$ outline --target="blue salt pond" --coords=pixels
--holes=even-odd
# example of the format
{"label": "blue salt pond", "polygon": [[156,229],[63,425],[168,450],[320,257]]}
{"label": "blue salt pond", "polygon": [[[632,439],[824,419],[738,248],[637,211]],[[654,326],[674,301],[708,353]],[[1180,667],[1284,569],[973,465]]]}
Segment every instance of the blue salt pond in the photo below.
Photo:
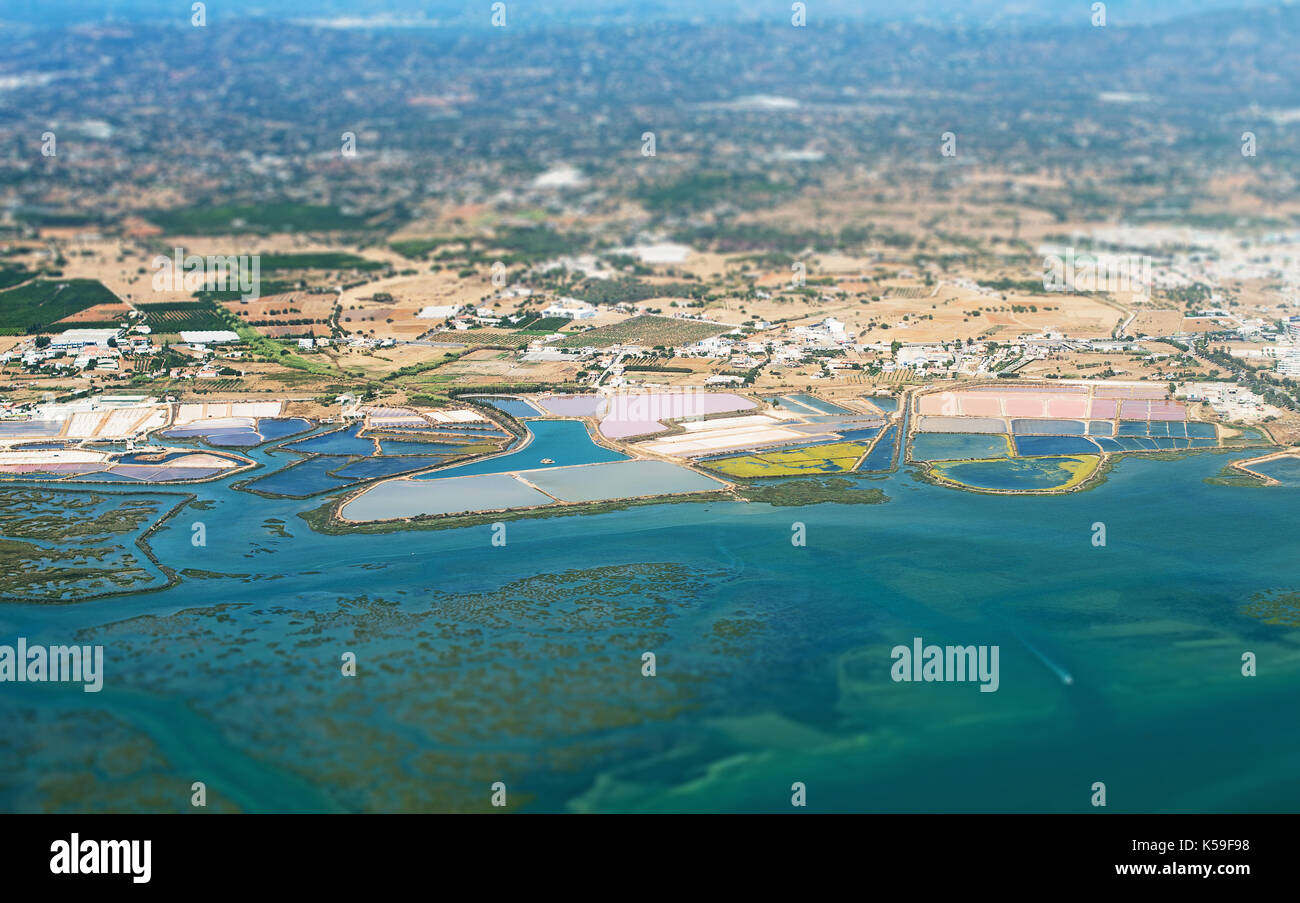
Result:
{"label": "blue salt pond", "polygon": [[514,398],[480,397],[474,397],[470,400],[493,407],[517,418],[526,418],[543,416],[543,412],[527,400]]}
{"label": "blue salt pond", "polygon": [[1085,431],[1085,425],[1082,421],[1058,419],[1013,419],[1011,422],[1012,432],[1017,435],[1083,435]]}
{"label": "blue salt pond", "polygon": [[1017,454],[1023,456],[1041,456],[1087,454],[1094,454],[1098,452],[1099,446],[1083,436],[1019,435],[1013,438]]}
{"label": "blue salt pond", "polygon": [[898,440],[900,429],[899,425],[893,425],[887,429],[866,457],[859,468],[860,472],[880,472],[892,470],[895,464],[898,450]]}
{"label": "blue salt pond", "polygon": [[396,440],[384,438],[380,440],[381,454],[385,456],[434,455],[467,455],[466,449],[469,444],[426,442],[407,440]]}
{"label": "blue salt pond", "polygon": [[807,394],[795,394],[786,397],[798,404],[822,414],[841,414],[850,413],[846,408]]}
{"label": "blue salt pond", "polygon": [[1300,486],[1300,458],[1293,456],[1285,456],[1262,463],[1251,465],[1251,469],[1279,481],[1287,486]]}
{"label": "blue salt pond", "polygon": [[347,455],[368,456],[374,454],[376,446],[373,439],[360,437],[364,426],[350,426],[331,432],[321,434],[287,444],[283,447],[296,452],[330,455]]}
{"label": "blue salt pond", "polygon": [[250,480],[246,488],[274,495],[301,498],[347,486],[352,481],[331,475],[332,471],[344,465],[348,459],[330,456],[322,456],[302,460],[271,474]]}
{"label": "blue salt pond", "polygon": [[1010,456],[1006,435],[962,433],[921,433],[913,439],[912,458],[918,461],[965,459],[982,459]]}
{"label": "blue salt pond", "polygon": [[271,441],[284,438],[311,429],[313,423],[301,418],[263,418],[258,421],[257,427],[263,441]]}
{"label": "blue salt pond", "polygon": [[[451,476],[465,476],[549,467],[601,463],[628,459],[626,455],[596,444],[582,422],[568,420],[562,421],[534,420],[527,423],[533,438],[527,446],[516,451],[480,461],[452,467],[434,474],[416,476],[414,480],[435,479]],[[548,459],[554,463],[544,464],[543,459]]]}
{"label": "blue salt pond", "polygon": [[[342,465],[332,472],[335,477],[358,481],[397,475],[436,466],[446,459],[442,456],[433,456],[420,455],[397,457],[376,457],[366,458]],[[335,463],[343,463],[337,459]]]}

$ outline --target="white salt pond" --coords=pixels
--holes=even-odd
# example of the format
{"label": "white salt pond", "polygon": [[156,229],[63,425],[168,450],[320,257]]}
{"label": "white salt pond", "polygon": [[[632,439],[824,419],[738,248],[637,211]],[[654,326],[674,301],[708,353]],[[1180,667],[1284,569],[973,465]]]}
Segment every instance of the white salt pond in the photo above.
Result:
{"label": "white salt pond", "polygon": [[422,481],[398,480],[379,483],[342,507],[340,514],[344,519],[356,522],[394,519],[430,515],[440,515],[479,511],[529,507],[551,504],[553,499],[507,474],[486,474],[475,476]]}
{"label": "white salt pond", "polygon": [[417,480],[398,479],[377,484],[343,506],[339,514],[348,521],[359,522],[545,506],[556,502],[596,502],[614,499],[677,494],[716,490],[726,485],[720,481],[669,462],[634,460],[504,473]]}
{"label": "white salt pond", "polygon": [[661,461],[636,460],[524,472],[519,476],[561,501],[572,502],[587,502],[621,498],[676,494],[721,489],[724,483],[681,466]]}

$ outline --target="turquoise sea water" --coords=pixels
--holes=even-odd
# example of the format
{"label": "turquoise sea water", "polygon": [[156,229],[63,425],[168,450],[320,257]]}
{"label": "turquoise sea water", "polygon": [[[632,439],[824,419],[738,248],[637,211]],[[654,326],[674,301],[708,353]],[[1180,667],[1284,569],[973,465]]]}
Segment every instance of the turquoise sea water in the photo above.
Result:
{"label": "turquoise sea water", "polygon": [[[1300,796],[1300,627],[1248,617],[1243,607],[1300,588],[1300,487],[1247,488],[1206,484],[1232,456],[1208,453],[1173,461],[1121,460],[1099,489],[1057,497],[986,496],[926,485],[905,471],[860,482],[887,492],[887,504],[784,508],[724,501],[657,505],[603,514],[511,521],[500,546],[489,527],[330,537],[313,533],[296,514],[320,502],[257,498],[217,483],[191,487],[201,498],[152,536],[155,553],[184,576],[173,589],[64,605],[0,604],[0,642],[93,643],[105,646],[105,690],[91,695],[69,685],[0,684],[0,809],[7,811],[188,811],[191,782],[206,782],[210,809],[256,811],[488,811],[492,782],[506,782],[512,807],[530,811],[788,811],[792,782],[805,782],[813,811],[1088,811],[1092,782],[1106,782],[1110,811],[1296,811]],[[1000,689],[982,694],[975,683],[894,683],[890,649],[920,636],[926,643],[999,646]],[[340,676],[342,653],[356,653],[358,677]],[[1258,677],[1241,676],[1242,653],[1257,656]],[[655,652],[657,677],[641,676],[644,652]],[[805,525],[806,547],[791,545],[793,522]],[[206,546],[193,545],[195,522],[206,526]],[[1093,545],[1097,524],[1105,524],[1106,546]]]}

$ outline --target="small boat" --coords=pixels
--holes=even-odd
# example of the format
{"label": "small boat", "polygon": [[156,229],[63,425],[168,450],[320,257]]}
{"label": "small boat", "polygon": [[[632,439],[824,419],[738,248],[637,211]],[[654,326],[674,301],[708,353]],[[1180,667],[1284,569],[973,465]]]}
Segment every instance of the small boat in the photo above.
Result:
{"label": "small boat", "polygon": [[555,464],[554,460],[550,458],[544,458],[539,462],[542,464]]}

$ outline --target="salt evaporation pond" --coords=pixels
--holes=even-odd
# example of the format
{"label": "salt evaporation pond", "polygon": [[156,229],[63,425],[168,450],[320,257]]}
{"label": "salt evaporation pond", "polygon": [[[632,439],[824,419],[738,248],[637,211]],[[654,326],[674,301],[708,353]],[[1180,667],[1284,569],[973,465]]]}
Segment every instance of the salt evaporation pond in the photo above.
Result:
{"label": "salt evaporation pond", "polygon": [[897,450],[900,427],[894,424],[888,428],[866,457],[859,468],[859,472],[888,471],[893,468]]}
{"label": "salt evaporation pond", "polygon": [[850,413],[847,409],[824,400],[805,394],[796,394],[787,397],[791,400],[805,407],[824,414],[841,414]]}
{"label": "salt evaporation pond", "polygon": [[665,495],[722,489],[723,483],[681,466],[662,461],[636,460],[584,466],[525,472],[519,476],[562,501],[575,502],[588,502],[619,498]]}
{"label": "salt evaporation pond", "polygon": [[1005,491],[1041,491],[1055,489],[1069,484],[1075,475],[1072,467],[1087,467],[1069,458],[1044,458],[1013,458],[1002,461],[949,461],[934,465],[937,473],[946,478],[972,488]]}
{"label": "salt evaporation pond", "polygon": [[527,418],[543,416],[543,412],[529,402],[523,399],[513,398],[477,397],[469,399],[495,408],[517,418]]}
{"label": "salt evaporation pond", "polygon": [[1006,435],[965,434],[961,433],[921,433],[916,435],[913,441],[911,455],[913,460],[922,461],[964,459],[984,459],[1010,456]]}
{"label": "salt evaporation pond", "polygon": [[221,447],[246,448],[307,431],[313,424],[302,418],[237,418],[217,418],[189,423],[160,432],[159,437],[170,439],[199,438],[211,445]]}
{"label": "salt evaporation pond", "polygon": [[451,514],[477,510],[491,510],[549,505],[553,502],[549,497],[507,474],[481,474],[462,478],[451,478],[434,481],[398,480],[378,484],[342,506],[340,516],[351,521],[382,520],[430,515]]}
{"label": "salt evaporation pond", "polygon": [[12,422],[0,422],[0,438],[14,436],[36,436],[51,437],[60,435],[64,426],[64,421],[14,421]]}
{"label": "salt evaporation pond", "polygon": [[360,426],[355,428],[346,428],[300,440],[289,444],[283,447],[296,452],[329,455],[350,455],[369,456],[375,453],[375,440],[367,438],[361,438],[360,434],[365,427]]}
{"label": "salt evaporation pond", "polygon": [[394,476],[435,466],[443,462],[444,458],[435,456],[414,456],[380,457],[364,458],[342,466],[333,472],[335,476],[351,480],[367,480],[387,476]]}
{"label": "salt evaporation pond", "polygon": [[1031,436],[1016,436],[1015,441],[1017,455],[1028,457],[1082,454],[1095,454],[1099,449],[1099,445],[1082,436],[1029,435]]}
{"label": "salt evaporation pond", "polygon": [[1249,465],[1250,469],[1276,480],[1287,486],[1295,486],[1300,485],[1300,458],[1292,456],[1284,456],[1270,461]]}
{"label": "salt evaporation pond", "polygon": [[335,488],[342,488],[349,484],[349,479],[333,476],[330,472],[340,467],[345,459],[324,457],[309,458],[271,474],[249,481],[245,488],[273,495],[291,497],[305,497]]}
{"label": "salt evaporation pond", "polygon": [[[533,435],[532,441],[520,450],[477,462],[453,467],[435,474],[418,476],[413,479],[435,479],[507,472],[549,467],[602,463],[627,459],[627,455],[596,445],[584,424],[578,421],[552,421],[538,420],[529,422],[528,427]],[[552,464],[544,464],[543,459],[552,460]]]}
{"label": "salt evaporation pond", "polygon": [[660,432],[666,429],[662,421],[756,408],[756,403],[740,396],[727,393],[638,393],[634,394],[607,396],[585,395],[544,397],[538,401],[551,415],[570,417],[601,417],[600,432],[611,438],[624,438]]}

